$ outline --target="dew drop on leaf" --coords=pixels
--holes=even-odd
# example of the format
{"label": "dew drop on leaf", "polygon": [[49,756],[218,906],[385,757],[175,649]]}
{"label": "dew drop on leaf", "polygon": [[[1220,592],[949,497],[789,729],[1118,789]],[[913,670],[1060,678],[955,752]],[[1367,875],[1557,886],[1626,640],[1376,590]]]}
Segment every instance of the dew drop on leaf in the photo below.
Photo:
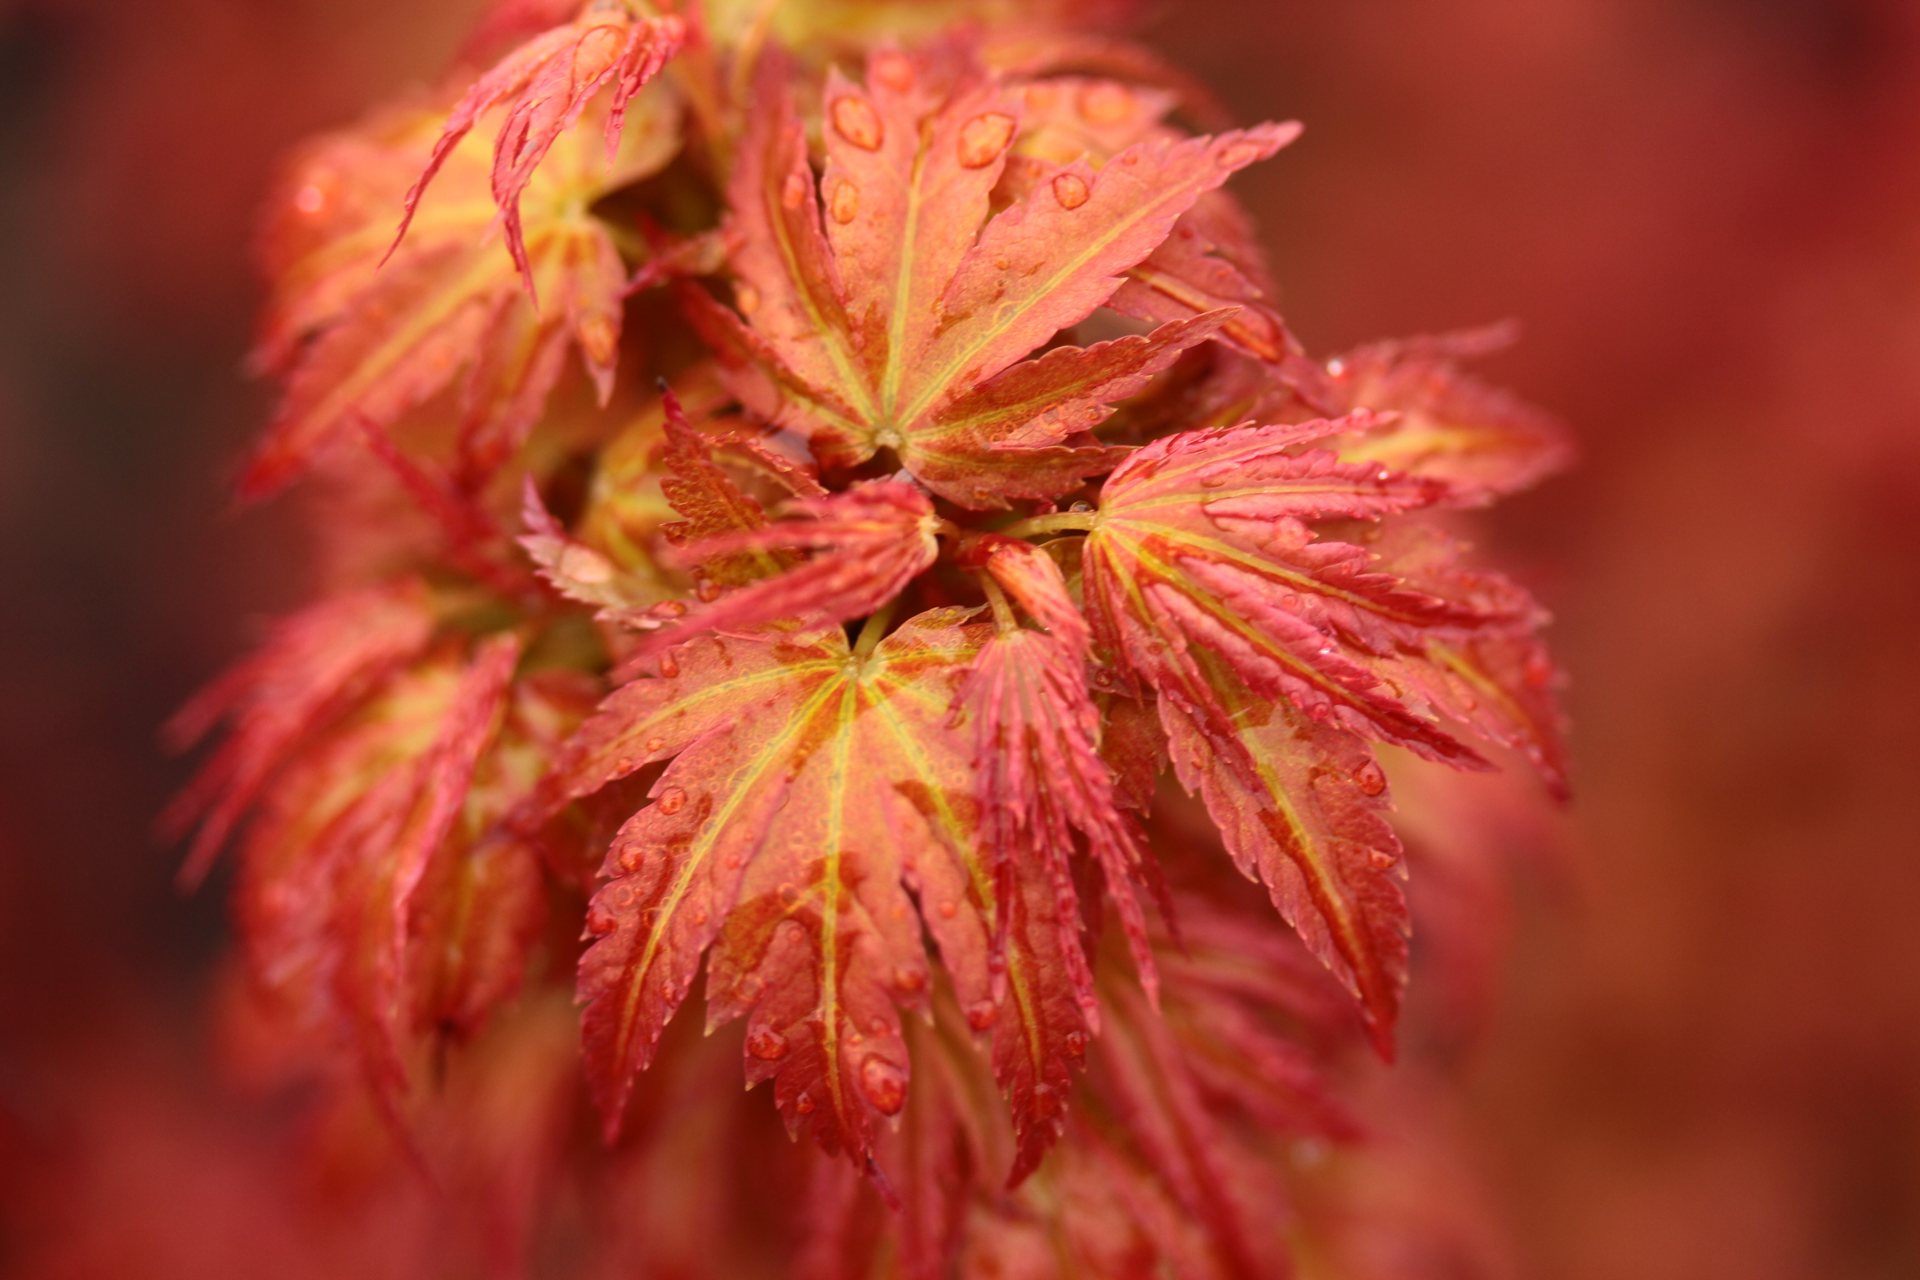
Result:
{"label": "dew drop on leaf", "polygon": [[663,791],[659,797],[657,802],[660,812],[669,816],[677,813],[683,808],[686,802],[686,793],[682,788],[675,786],[670,786]]}
{"label": "dew drop on leaf", "polygon": [[810,183],[798,172],[788,174],[782,185],[781,196],[782,204],[789,210],[797,210],[805,203],[810,193]]}
{"label": "dew drop on leaf", "polygon": [[1385,791],[1387,783],[1383,770],[1376,761],[1368,759],[1355,769],[1353,775],[1355,782],[1363,793],[1371,797],[1379,796]]}
{"label": "dew drop on leaf", "polygon": [[836,184],[829,201],[829,212],[835,222],[844,225],[852,222],[859,212],[860,196],[858,186],[843,179]]}
{"label": "dew drop on leaf", "polygon": [[864,97],[850,94],[836,100],[830,111],[834,129],[846,142],[865,151],[877,151],[884,138],[884,125],[872,106]]}
{"label": "dew drop on leaf", "polygon": [[968,169],[984,168],[999,157],[1012,139],[1015,127],[1014,118],[1002,112],[988,112],[974,117],[961,127],[958,142],[958,153],[961,164]]}
{"label": "dew drop on leaf", "polygon": [[1062,208],[1069,210],[1077,209],[1086,203],[1090,196],[1090,190],[1085,180],[1075,173],[1061,173],[1053,178],[1051,185],[1055,197]]}
{"label": "dew drop on leaf", "polygon": [[894,984],[901,991],[907,993],[917,993],[925,989],[927,982],[927,974],[922,970],[903,966],[895,971]]}
{"label": "dew drop on leaf", "polygon": [[617,357],[618,331],[616,322],[607,315],[597,314],[588,317],[577,326],[576,334],[583,354],[589,363],[596,365],[607,365]]}
{"label": "dew drop on leaf", "polygon": [[794,1109],[797,1114],[804,1116],[811,1114],[814,1110],[816,1105],[810,1093],[803,1091],[794,1098]]}
{"label": "dew drop on leaf", "polygon": [[984,1031],[990,1028],[997,1020],[999,1013],[998,1006],[990,1000],[983,1000],[972,1003],[966,1010],[966,1016],[969,1026],[976,1031]]}
{"label": "dew drop on leaf", "polygon": [[678,661],[670,651],[661,656],[658,663],[658,670],[661,677],[670,680],[676,678],[679,674],[679,668]]}
{"label": "dew drop on leaf", "polygon": [[719,598],[723,590],[719,583],[710,578],[703,578],[696,584],[695,593],[703,603],[710,603]]}
{"label": "dew drop on leaf", "polygon": [[1394,867],[1398,861],[1397,857],[1390,851],[1382,849],[1374,849],[1369,852],[1368,858],[1370,866],[1377,870],[1383,871]]}
{"label": "dew drop on leaf", "polygon": [[1251,163],[1261,156],[1261,148],[1256,143],[1243,139],[1225,141],[1215,148],[1214,157],[1217,164],[1224,168],[1237,169]]}
{"label": "dew drop on leaf", "polygon": [[906,1083],[904,1075],[893,1063],[877,1054],[865,1058],[860,1070],[860,1083],[862,1092],[875,1109],[888,1116],[896,1115],[903,1107],[906,1097]]}
{"label": "dew drop on leaf", "polygon": [[787,1054],[789,1047],[786,1037],[770,1027],[758,1026],[749,1031],[745,1042],[747,1051],[754,1057],[763,1061],[777,1061]]}

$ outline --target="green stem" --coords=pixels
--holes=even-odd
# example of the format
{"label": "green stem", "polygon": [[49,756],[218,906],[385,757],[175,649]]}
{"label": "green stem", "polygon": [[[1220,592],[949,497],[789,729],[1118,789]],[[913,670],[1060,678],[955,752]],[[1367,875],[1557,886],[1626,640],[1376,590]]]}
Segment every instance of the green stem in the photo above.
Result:
{"label": "green stem", "polygon": [[1016,616],[1002,589],[993,579],[981,574],[978,579],[991,605],[999,631],[1004,633],[1019,630],[1019,624]]}
{"label": "green stem", "polygon": [[856,658],[865,659],[873,652],[885,634],[898,605],[898,598],[889,602],[867,618],[857,638],[853,653]]}
{"label": "green stem", "polygon": [[1098,520],[1099,512],[1062,512],[1020,521],[1001,531],[1006,537],[1027,538],[1062,532],[1088,532],[1094,528]]}

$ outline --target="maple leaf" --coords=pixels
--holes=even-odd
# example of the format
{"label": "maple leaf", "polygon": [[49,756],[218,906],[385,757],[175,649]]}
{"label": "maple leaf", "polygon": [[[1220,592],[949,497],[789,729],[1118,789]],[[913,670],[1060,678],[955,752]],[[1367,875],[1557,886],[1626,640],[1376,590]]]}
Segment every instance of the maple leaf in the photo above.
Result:
{"label": "maple leaf", "polygon": [[1102,645],[1155,694],[1182,782],[1204,797],[1241,869],[1265,880],[1283,916],[1362,999],[1384,1051],[1405,979],[1405,904],[1392,874],[1400,862],[1397,842],[1383,819],[1385,777],[1360,737],[1370,737],[1460,766],[1480,766],[1480,756],[1409,705],[1367,661],[1375,655],[1423,648],[1435,635],[1526,625],[1507,612],[1421,592],[1374,568],[1365,548],[1320,537],[1307,521],[1337,517],[1360,522],[1432,505],[1448,492],[1443,482],[1345,461],[1311,444],[1339,433],[1365,434],[1372,420],[1360,415],[1333,421],[1198,431],[1168,437],[1135,453],[1108,479],[1082,555],[1089,609]]}
{"label": "maple leaf", "polygon": [[[1015,1184],[1033,1170],[1066,1121],[1066,1098],[1098,1024],[1092,974],[1082,940],[1083,922],[1073,875],[1076,831],[1102,868],[1132,938],[1138,939],[1143,978],[1151,984],[1154,972],[1134,887],[1142,854],[1133,820],[1113,804],[1111,779],[1094,746],[1098,717],[1087,694],[1083,667],[1060,642],[1038,631],[1002,630],[984,645],[974,664],[962,704],[975,723],[973,765],[982,802],[981,843],[992,863],[997,902],[988,964],[997,981],[1015,961],[1024,971],[1055,975],[1043,988],[1033,1033],[994,1038],[994,1070],[1012,1105],[1020,1146],[1009,1180]],[[968,1012],[977,1027],[999,1013],[997,1004]]]}
{"label": "maple leaf", "polygon": [[1058,884],[1043,868],[1013,888],[1030,894],[1008,914],[1026,945],[1009,946],[1000,972],[989,957],[1000,888],[981,847],[969,741],[948,725],[955,692],[986,637],[964,611],[940,610],[914,618],[863,656],[836,631],[804,638],[699,637],[662,658],[662,674],[625,684],[576,738],[556,771],[569,795],[585,795],[654,761],[673,759],[645,808],[616,837],[588,923],[596,940],[580,964],[590,1081],[610,1127],[617,1124],[634,1073],[650,1063],[660,1032],[685,996],[707,951],[709,1023],[747,1017],[748,1079],[775,1079],[775,1097],[790,1126],[865,1162],[873,1153],[873,1122],[903,1107],[909,1073],[897,1009],[925,1009],[930,982],[920,929],[931,934],[975,1032],[990,1033],[1019,1124],[1041,1148],[1065,1105],[1053,1059],[1085,1051],[1082,1008],[1056,943],[1066,932]]}
{"label": "maple leaf", "polygon": [[928,63],[895,55],[875,61],[864,89],[831,75],[825,96],[827,165],[817,188],[786,82],[770,72],[760,92],[770,107],[752,122],[728,191],[737,235],[735,298],[751,329],[714,307],[708,322],[723,333],[742,398],[766,417],[804,433],[827,466],[854,467],[885,447],[935,493],[968,507],[999,507],[1016,498],[1050,498],[1112,465],[1113,455],[1089,431],[1186,349],[1214,334],[1227,317],[1216,312],[1086,348],[1058,347],[1033,360],[1023,359],[1108,301],[1126,272],[1151,253],[1199,196],[1284,144],[1291,132],[1279,126],[1133,147],[1096,174],[1083,162],[1058,168],[1032,193],[991,217],[991,200],[1019,126],[1017,102],[975,70],[947,75]]}
{"label": "maple leaf", "polygon": [[929,499],[917,486],[893,481],[870,481],[843,492],[788,501],[781,512],[786,518],[763,526],[683,543],[681,557],[725,557],[747,552],[810,551],[816,554],[794,567],[721,596],[713,585],[709,601],[684,614],[678,626],[657,633],[641,652],[652,652],[694,630],[740,630],[786,619],[836,623],[872,614],[889,602],[938,558],[937,518]]}
{"label": "maple leaf", "polygon": [[1446,480],[1456,505],[1480,505],[1529,487],[1567,466],[1574,455],[1569,435],[1561,423],[1509,393],[1492,388],[1462,371],[1458,360],[1506,345],[1509,337],[1505,329],[1369,345],[1329,360],[1326,394],[1340,408],[1369,408],[1394,415],[1389,429],[1335,445],[1343,457]]}
{"label": "maple leaf", "polygon": [[530,475],[524,485],[522,521],[526,531],[518,540],[542,579],[565,599],[599,609],[603,618],[649,605],[660,597],[650,583],[635,578],[603,553],[571,536],[541,501],[537,484]]}
{"label": "maple leaf", "polygon": [[1045,551],[1011,539],[991,537],[977,554],[993,580],[1047,631],[1022,629],[1003,613],[998,631],[977,656],[956,711],[972,719],[983,846],[988,850],[1000,896],[989,962],[996,976],[1005,970],[1008,948],[1018,948],[1029,971],[1062,973],[1072,1002],[1056,999],[1042,1037],[1003,1038],[995,1042],[995,1072],[1013,1100],[1019,1149],[1010,1180],[1015,1183],[1032,1171],[1065,1120],[1064,1099],[1098,1024],[1092,978],[1081,938],[1083,924],[1073,875],[1076,835],[1104,876],[1147,990],[1157,990],[1157,974],[1136,889],[1146,879],[1146,858],[1137,821],[1120,805],[1111,773],[1098,751],[1101,718],[1086,683],[1090,634],[1058,567]]}
{"label": "maple leaf", "polygon": [[424,584],[410,578],[365,589],[318,604],[277,623],[261,650],[202,691],[170,721],[165,734],[177,749],[186,749],[223,721],[231,722],[231,733],[162,816],[161,828],[176,839],[199,827],[180,876],[185,883],[197,883],[261,790],[300,740],[352,706],[389,672],[425,649],[434,632],[434,620]]}
{"label": "maple leaf", "polygon": [[611,165],[578,129],[561,136],[551,162],[527,190],[522,231],[530,274],[548,298],[539,310],[485,244],[496,218],[483,159],[467,147],[452,151],[433,197],[422,204],[411,237],[382,268],[383,222],[411,172],[409,156],[432,122],[420,109],[397,112],[313,146],[285,182],[264,244],[275,290],[255,362],[286,379],[281,403],[240,479],[243,496],[264,498],[290,482],[318,452],[363,424],[383,431],[450,388],[459,391],[461,473],[482,479],[514,452],[563,372],[567,350],[577,347],[603,404],[611,392],[628,272],[608,228],[588,212],[595,199],[664,167],[679,144],[672,100],[651,94],[636,103],[644,128],[628,129],[622,151]]}
{"label": "maple leaf", "polygon": [[[1409,703],[1421,703],[1483,739],[1520,752],[1533,765],[1552,794],[1562,802],[1570,797],[1565,718],[1559,695],[1565,682],[1537,631],[1549,619],[1521,586],[1473,564],[1465,544],[1432,526],[1402,522],[1372,535],[1366,545],[1380,567],[1424,594],[1453,602],[1457,607],[1520,620],[1524,625],[1435,632],[1418,644],[1363,659]],[[1479,482],[1466,479],[1470,491]]]}
{"label": "maple leaf", "polygon": [[582,731],[557,769],[570,795],[583,795],[650,762],[672,759],[646,807],[617,836],[588,919],[595,939],[579,969],[589,1080],[610,1129],[618,1125],[633,1074],[650,1063],[660,1033],[689,990],[702,958],[712,947],[707,1006],[714,1025],[747,1015],[749,1079],[774,1078],[776,1100],[792,1127],[859,1158],[870,1152],[873,1118],[899,1112],[908,1073],[896,1005],[923,1005],[928,976],[909,879],[920,889],[927,926],[946,949],[964,939],[966,886],[990,903],[992,884],[973,860],[963,755],[941,727],[952,697],[949,685],[980,641],[951,615],[922,616],[863,656],[852,654],[839,631],[801,639],[699,638],[662,658],[662,675],[630,681]]}
{"label": "maple leaf", "polygon": [[490,178],[491,196],[500,213],[510,254],[530,294],[537,298],[537,280],[528,251],[519,201],[542,161],[604,87],[612,86],[604,127],[607,157],[617,154],[629,102],[660,70],[686,37],[685,21],[676,15],[640,16],[628,0],[584,0],[576,20],[536,34],[478,79],[456,104],[432,150],[427,166],[406,194],[404,216],[393,243],[396,248],[406,238],[423,195],[461,141],[491,109],[504,104],[505,112],[495,144]]}
{"label": "maple leaf", "polygon": [[520,654],[518,638],[504,634],[477,643],[470,656],[450,648],[395,672],[346,718],[307,739],[262,800],[243,847],[239,898],[243,931],[260,984],[302,1021],[350,1033],[369,1079],[390,1099],[406,1089],[420,1032],[469,1032],[516,987],[547,912],[544,884],[535,852],[499,822],[539,779],[546,757],[586,711],[579,682],[558,672],[512,680]]}
{"label": "maple leaf", "polygon": [[1193,886],[1181,892],[1178,911],[1193,924],[1193,943],[1180,947],[1163,931],[1154,940],[1167,977],[1165,1000],[1156,1008],[1106,967],[1100,989],[1107,1030],[1078,1090],[1065,1141],[1026,1181],[1005,1190],[990,1181],[1009,1137],[971,1102],[980,1090],[978,1067],[952,1032],[961,1015],[949,1002],[935,1001],[932,1025],[909,1026],[917,1068],[909,1105],[880,1153],[898,1204],[890,1206],[843,1169],[821,1171],[806,1207],[812,1244],[799,1269],[806,1277],[897,1272],[873,1265],[882,1256],[906,1275],[1179,1275],[1243,1280],[1274,1275],[1287,1259],[1286,1237],[1300,1225],[1291,1210],[1296,1151],[1303,1144],[1349,1144],[1359,1135],[1339,1073],[1359,1038],[1351,1003],[1300,944],[1256,917],[1242,895]]}
{"label": "maple leaf", "polygon": [[[1107,305],[1116,312],[1157,324],[1222,310],[1229,311],[1217,339],[1281,371],[1291,381],[1304,381],[1317,371],[1268,299],[1275,293],[1250,219],[1226,191],[1210,191],[1200,196],[1156,249],[1129,270]],[[1083,157],[1100,166],[1131,147],[1180,137],[1161,122],[1178,101],[1174,93],[1112,79],[1081,76],[1052,76],[1026,82],[1020,90],[1025,113],[1023,130],[1003,188],[1015,194],[1035,191],[1059,166]],[[1282,146],[1299,136],[1299,125],[1288,124]]]}

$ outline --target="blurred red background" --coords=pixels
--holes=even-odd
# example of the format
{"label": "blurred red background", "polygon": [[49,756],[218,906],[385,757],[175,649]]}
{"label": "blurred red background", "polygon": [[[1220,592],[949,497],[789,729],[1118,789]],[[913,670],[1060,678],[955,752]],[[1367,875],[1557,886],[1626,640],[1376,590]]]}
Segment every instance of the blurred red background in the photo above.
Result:
{"label": "blurred red background", "polygon": [[[1307,138],[1239,188],[1263,218],[1290,318],[1312,349],[1517,317],[1525,340],[1487,370],[1575,423],[1586,451],[1581,469],[1497,514],[1488,540],[1545,589],[1573,686],[1578,764],[1574,871],[1523,888],[1509,975],[1469,1066],[1463,1125],[1518,1235],[1524,1277],[1883,1280],[1920,1274],[1920,856],[1910,778],[1920,745],[1920,5],[1896,0],[1191,0],[1158,9],[1151,36],[1245,117],[1300,117]],[[478,6],[475,0],[0,0],[0,976],[0,1202],[0,1267],[59,1232],[105,1235],[185,1275],[241,1274],[293,1222],[259,1221],[251,1239],[178,1239],[179,1205],[259,1204],[245,1184],[272,1168],[285,1126],[224,1096],[208,1068],[210,962],[221,946],[220,886],[182,901],[148,822],[184,773],[154,746],[158,721],[243,644],[248,621],[298,599],[300,551],[284,513],[231,513],[222,484],[268,403],[241,370],[256,292],[244,246],[276,155],[291,142],[437,70]],[[338,1274],[324,1249],[306,1248],[311,1275]]]}

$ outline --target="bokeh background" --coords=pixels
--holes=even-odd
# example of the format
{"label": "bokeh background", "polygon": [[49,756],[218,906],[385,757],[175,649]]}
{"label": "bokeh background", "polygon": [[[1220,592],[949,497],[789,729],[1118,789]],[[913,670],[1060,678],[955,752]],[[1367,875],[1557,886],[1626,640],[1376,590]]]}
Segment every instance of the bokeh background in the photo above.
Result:
{"label": "bokeh background", "polygon": [[[1150,18],[1151,36],[1243,116],[1304,118],[1307,138],[1239,188],[1264,220],[1288,315],[1312,349],[1516,317],[1525,339],[1487,370],[1573,422],[1586,450],[1581,469],[1497,513],[1488,540],[1540,585],[1559,616],[1555,643],[1574,676],[1578,791],[1566,868],[1522,879],[1509,966],[1468,1063],[1461,1128],[1519,1238],[1519,1275],[1557,1280],[1897,1280],[1920,1273],[1920,669],[1920,3],[1884,0],[1168,0]],[[0,0],[0,1202],[35,1208],[0,1218],[0,1274],[25,1233],[108,1233],[202,1275],[240,1274],[281,1222],[257,1219],[251,1245],[182,1226],[181,1204],[242,1204],[281,1150],[283,1125],[230,1102],[209,1067],[211,961],[222,943],[220,889],[183,901],[149,822],[184,771],[156,748],[157,723],[245,642],[251,622],[299,598],[301,552],[284,512],[234,513],[222,486],[268,401],[242,370],[256,290],[246,250],[253,209],[287,144],[437,70],[479,5],[473,0]]]}

